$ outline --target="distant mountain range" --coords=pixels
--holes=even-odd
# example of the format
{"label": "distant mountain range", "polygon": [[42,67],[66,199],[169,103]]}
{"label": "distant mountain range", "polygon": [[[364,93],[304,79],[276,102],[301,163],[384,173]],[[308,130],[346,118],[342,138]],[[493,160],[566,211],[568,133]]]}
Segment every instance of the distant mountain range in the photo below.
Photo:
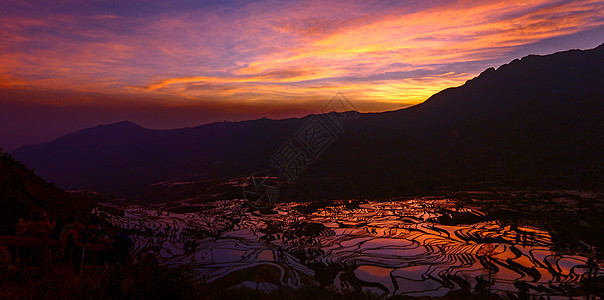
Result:
{"label": "distant mountain range", "polygon": [[[544,56],[531,55],[502,66],[488,69],[459,87],[446,89],[434,95],[422,104],[400,110],[381,113],[361,114],[346,123],[345,129],[293,184],[283,190],[291,199],[361,197],[384,197],[404,193],[429,190],[437,186],[466,185],[486,181],[492,184],[600,188],[604,188],[604,45],[590,50],[572,50]],[[43,144],[23,147],[10,153],[43,177],[66,189],[88,189],[116,195],[134,195],[155,183],[167,180],[199,180],[244,176],[256,171],[270,168],[269,157],[315,115],[282,120],[259,119],[250,121],[213,123],[192,128],[165,130],[144,129],[130,121],[86,129]]]}

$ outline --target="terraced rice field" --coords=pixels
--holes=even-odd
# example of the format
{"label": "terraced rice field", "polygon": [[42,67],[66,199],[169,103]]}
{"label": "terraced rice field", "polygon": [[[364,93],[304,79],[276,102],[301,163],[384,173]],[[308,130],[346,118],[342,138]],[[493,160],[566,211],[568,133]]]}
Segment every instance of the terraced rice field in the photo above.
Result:
{"label": "terraced rice field", "polygon": [[[577,214],[586,213],[601,217],[604,201],[602,195],[558,192],[532,194],[520,192],[493,193],[467,192],[461,198],[435,197],[396,199],[384,202],[360,201],[339,201],[332,203],[281,203],[270,212],[250,211],[243,200],[221,201],[194,204],[186,201],[158,206],[122,206],[106,203],[94,211],[118,226],[131,229],[136,239],[136,252],[156,251],[165,265],[189,265],[201,280],[229,286],[245,286],[269,291],[281,286],[298,287],[312,285],[332,286],[341,289],[369,290],[377,294],[420,296],[442,296],[453,290],[476,292],[489,290],[502,296],[520,294],[566,297],[582,287],[582,281],[596,273],[604,276],[603,265],[589,261],[596,251],[589,241],[564,241],[555,230],[559,218],[576,218]],[[108,213],[116,208],[124,211],[123,215]]]}

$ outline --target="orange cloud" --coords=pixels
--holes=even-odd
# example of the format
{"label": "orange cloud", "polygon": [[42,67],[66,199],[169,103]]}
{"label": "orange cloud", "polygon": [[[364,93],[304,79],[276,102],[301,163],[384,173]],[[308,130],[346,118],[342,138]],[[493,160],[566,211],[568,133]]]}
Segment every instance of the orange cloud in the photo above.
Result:
{"label": "orange cloud", "polygon": [[368,112],[419,103],[441,89],[461,84],[484,69],[511,60],[509,52],[526,46],[527,55],[534,43],[553,38],[559,38],[604,26],[604,2],[595,0],[555,1],[532,1],[459,1],[428,5],[424,4],[345,2],[316,1],[309,4],[295,1],[284,3],[261,1],[224,9],[172,11],[146,18],[135,16],[129,18],[112,13],[102,12],[84,16],[49,12],[30,16],[4,15],[0,30],[0,86],[43,89],[48,88],[103,93],[126,93],[161,98],[172,104],[184,101],[218,101],[224,103],[259,103],[275,105],[281,101],[306,103],[329,98],[340,90],[364,104],[359,106]]}

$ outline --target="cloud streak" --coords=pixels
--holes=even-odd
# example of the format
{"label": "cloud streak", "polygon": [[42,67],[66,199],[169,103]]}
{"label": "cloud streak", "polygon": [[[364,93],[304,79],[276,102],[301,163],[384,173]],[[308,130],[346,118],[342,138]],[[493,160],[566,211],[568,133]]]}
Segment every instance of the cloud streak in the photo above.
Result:
{"label": "cloud streak", "polygon": [[564,37],[604,27],[604,2],[591,0],[563,1],[532,1],[412,1],[405,2],[339,1],[236,1],[225,4],[187,3],[167,5],[150,1],[133,14],[132,6],[139,7],[136,1],[122,7],[110,7],[101,2],[58,4],[50,8],[31,2],[11,2],[0,16],[0,88],[23,89],[57,89],[85,92],[137,95],[141,97],[124,97],[124,102],[148,96],[170,104],[185,105],[211,101],[231,105],[238,103],[256,103],[255,110],[284,102],[304,104],[329,99],[335,92],[343,91],[360,104],[366,112],[407,106],[420,102],[441,89],[461,84],[487,67],[500,65],[514,58],[511,54],[525,48],[527,54],[541,50],[530,46],[547,39],[559,39],[560,49],[597,45],[603,41],[586,42],[582,45],[566,45]]}

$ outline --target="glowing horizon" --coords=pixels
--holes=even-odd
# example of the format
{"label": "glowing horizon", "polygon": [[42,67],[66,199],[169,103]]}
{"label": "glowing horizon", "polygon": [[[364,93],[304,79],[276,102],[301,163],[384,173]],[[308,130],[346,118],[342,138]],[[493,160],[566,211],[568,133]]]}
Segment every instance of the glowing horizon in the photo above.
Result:
{"label": "glowing horizon", "polygon": [[[603,42],[597,38],[604,32],[604,1],[403,1],[386,2],[350,1],[268,1],[189,2],[133,1],[120,4],[92,1],[85,3],[66,1],[51,5],[25,1],[9,2],[0,14],[0,91],[9,96],[0,103],[29,103],[54,106],[127,107],[154,106],[159,110],[166,107],[200,107],[221,111],[220,118],[237,120],[244,116],[281,116],[298,115],[313,111],[337,92],[342,92],[365,113],[396,109],[419,103],[440,90],[462,84],[488,67],[495,67],[527,54],[545,54],[572,48],[592,48]],[[151,121],[143,121],[150,127],[163,127]],[[175,121],[169,124],[191,124]]]}

